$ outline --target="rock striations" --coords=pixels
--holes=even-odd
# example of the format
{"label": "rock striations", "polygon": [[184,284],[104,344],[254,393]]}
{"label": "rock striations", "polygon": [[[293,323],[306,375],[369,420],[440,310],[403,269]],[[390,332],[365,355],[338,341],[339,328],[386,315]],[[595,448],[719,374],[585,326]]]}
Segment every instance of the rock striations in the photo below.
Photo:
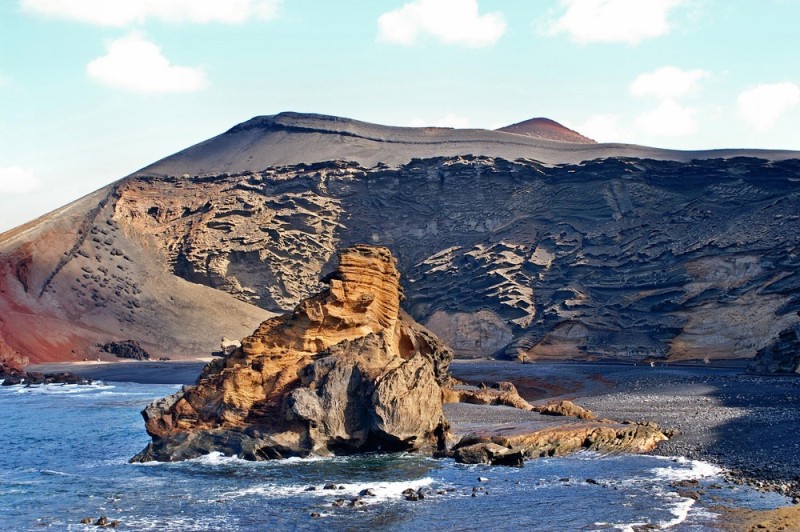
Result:
{"label": "rock striations", "polygon": [[764,374],[800,374],[800,323],[781,332],[775,341],[758,351],[756,357],[750,364],[748,370],[753,373]]}
{"label": "rock striations", "polygon": [[443,445],[446,427],[442,409],[442,385],[446,384],[452,351],[400,309],[401,292],[395,260],[387,248],[358,245],[340,252],[338,268],[325,279],[330,287],[300,303],[293,312],[267,320],[231,354],[208,364],[195,385],[151,404],[143,411],[146,427],[153,440],[133,461],[171,461],[191,458],[214,451],[253,460],[298,456],[338,454],[379,450],[389,451],[434,449]]}
{"label": "rock striations", "polygon": [[[332,270],[337,249],[365,242],[390,248],[407,283],[405,309],[463,356],[574,359],[682,359],[749,358],[800,320],[800,153],[754,150],[694,152],[670,151],[631,145],[564,142],[499,131],[387,127],[334,117],[285,113],[249,120],[216,137],[167,158],[36,221],[0,235],[0,344],[32,362],[108,357],[97,346],[133,340],[155,359],[199,357],[217,349],[223,336],[243,337],[265,319],[288,311],[322,287],[318,280]],[[535,120],[518,131],[547,124]]]}

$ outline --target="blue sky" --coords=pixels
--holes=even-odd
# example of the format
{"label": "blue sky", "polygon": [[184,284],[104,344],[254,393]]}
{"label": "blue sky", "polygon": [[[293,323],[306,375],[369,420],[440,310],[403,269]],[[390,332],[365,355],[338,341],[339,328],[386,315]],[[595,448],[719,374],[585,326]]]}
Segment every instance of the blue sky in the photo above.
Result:
{"label": "blue sky", "polygon": [[619,141],[682,149],[737,147],[800,149],[800,1],[793,0],[77,0],[1,0],[0,5],[0,232],[37,217],[158,159],[221,132],[249,117],[289,110],[337,115],[386,124],[495,128],[536,116],[548,116],[600,141]]}

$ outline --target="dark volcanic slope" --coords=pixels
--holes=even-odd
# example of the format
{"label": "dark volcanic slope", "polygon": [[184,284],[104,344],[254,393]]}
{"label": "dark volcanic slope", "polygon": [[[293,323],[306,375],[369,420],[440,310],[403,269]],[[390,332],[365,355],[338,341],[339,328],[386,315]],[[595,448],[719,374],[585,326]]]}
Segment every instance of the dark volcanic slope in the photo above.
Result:
{"label": "dark volcanic slope", "polygon": [[[359,243],[385,244],[397,256],[405,284],[407,310],[464,355],[517,354],[562,357],[749,357],[800,319],[800,226],[800,163],[795,152],[758,152],[763,158],[707,158],[685,163],[689,153],[554,142],[543,153],[534,139],[498,132],[390,128],[325,117],[283,115],[252,120],[214,139],[166,159],[40,220],[0,236],[0,334],[8,346],[35,360],[81,359],[94,341],[137,339],[154,355],[200,355],[217,348],[222,336],[241,337],[272,311],[290,310],[300,299],[317,290],[336,249]],[[450,150],[450,141],[437,145],[426,134],[499,139],[491,150],[528,149],[525,161],[481,156],[428,157],[431,152]],[[643,157],[650,152],[677,159],[613,158],[576,164],[548,165],[530,161],[542,154],[560,154],[566,159],[625,148]],[[296,157],[358,159],[366,135],[373,137],[366,158],[395,157],[390,166],[359,162],[320,162],[280,165],[273,161]],[[342,129],[339,135],[308,128],[325,120]],[[476,151],[484,144],[469,142],[459,146]],[[502,144],[505,138],[520,139],[524,144]],[[426,158],[409,161],[416,148]]]}
{"label": "dark volcanic slope", "polygon": [[531,159],[550,164],[573,163],[607,157],[634,157],[687,162],[696,159],[742,156],[751,156],[774,160],[797,157],[799,153],[787,151],[741,150],[679,151],[623,144],[576,144],[496,131],[469,129],[388,127],[344,118],[310,114],[282,113],[277,115],[257,117],[238,125],[224,133],[150,165],[134,175],[180,176],[186,174],[191,176],[216,175],[227,172],[260,171],[270,167],[304,163],[309,164],[335,160],[354,161],[368,169],[381,163],[391,166],[408,164],[412,159],[446,156],[479,155],[515,160],[519,158]]}
{"label": "dark volcanic slope", "polygon": [[511,133],[537,138],[566,142],[585,144],[597,144],[595,141],[550,119],[544,118],[534,118],[497,129],[496,131]]}

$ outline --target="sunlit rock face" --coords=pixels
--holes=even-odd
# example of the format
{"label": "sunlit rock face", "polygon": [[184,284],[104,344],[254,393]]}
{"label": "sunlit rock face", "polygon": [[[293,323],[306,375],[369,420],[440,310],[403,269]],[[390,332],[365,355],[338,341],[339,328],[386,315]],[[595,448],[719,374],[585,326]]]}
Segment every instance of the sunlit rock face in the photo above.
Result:
{"label": "sunlit rock face", "polygon": [[217,452],[252,460],[371,451],[400,451],[433,450],[444,446],[446,429],[442,408],[442,385],[448,384],[448,366],[453,353],[433,335],[400,310],[401,293],[396,262],[387,248],[359,245],[340,252],[338,267],[326,280],[330,287],[303,301],[290,313],[266,321],[231,354],[206,366],[196,385],[151,404],[143,413],[152,442],[134,461],[175,461]]}

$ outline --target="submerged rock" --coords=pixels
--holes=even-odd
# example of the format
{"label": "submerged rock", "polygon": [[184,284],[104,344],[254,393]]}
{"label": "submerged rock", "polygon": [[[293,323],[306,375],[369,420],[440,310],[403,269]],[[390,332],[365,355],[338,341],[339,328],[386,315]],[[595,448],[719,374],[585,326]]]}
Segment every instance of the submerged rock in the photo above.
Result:
{"label": "submerged rock", "polygon": [[437,337],[415,322],[399,308],[402,294],[395,260],[387,248],[360,245],[340,251],[338,268],[325,279],[330,288],[301,302],[292,312],[266,321],[229,354],[208,364],[195,385],[153,402],[142,412],[152,443],[131,460],[135,462],[184,460],[213,452],[253,460],[298,456],[340,454],[368,451],[410,451],[443,447],[447,427],[442,410],[442,386],[446,384],[452,352]]}

